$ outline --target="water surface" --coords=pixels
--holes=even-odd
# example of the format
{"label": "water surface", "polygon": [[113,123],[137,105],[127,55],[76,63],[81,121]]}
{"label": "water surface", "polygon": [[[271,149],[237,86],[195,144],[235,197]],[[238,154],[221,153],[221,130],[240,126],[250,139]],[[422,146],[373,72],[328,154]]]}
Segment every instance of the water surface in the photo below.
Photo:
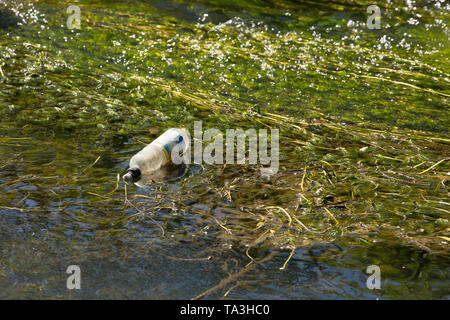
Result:
{"label": "water surface", "polygon": [[[0,241],[0,297],[4,299],[187,299],[192,298],[271,299],[448,299],[449,269],[449,107],[450,88],[449,5],[441,1],[390,1],[382,4],[382,29],[366,29],[368,1],[169,1],[47,1],[8,1],[0,3]],[[259,166],[191,166],[183,178],[144,187],[126,186],[117,177],[126,171],[130,157],[169,127],[184,127],[192,130],[194,120],[202,120],[204,128],[280,128],[280,172],[268,180],[259,174]],[[82,273],[82,290],[66,289],[67,266],[79,265]],[[381,290],[368,290],[366,268],[372,264],[381,267]],[[67,6],[80,6],[81,29],[67,28]],[[223,286],[215,287],[222,279],[228,279]]]}

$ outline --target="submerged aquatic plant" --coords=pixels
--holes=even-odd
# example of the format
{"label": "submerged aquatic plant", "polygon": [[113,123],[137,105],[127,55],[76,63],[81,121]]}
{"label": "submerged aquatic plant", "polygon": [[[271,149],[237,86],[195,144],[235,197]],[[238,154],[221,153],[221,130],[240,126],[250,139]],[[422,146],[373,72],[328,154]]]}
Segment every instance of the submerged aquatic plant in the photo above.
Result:
{"label": "submerged aquatic plant", "polygon": [[[450,69],[448,61],[448,7],[418,6],[411,8],[400,0],[383,4],[382,30],[368,30],[365,26],[368,1],[302,2],[281,1],[271,6],[251,1],[243,3],[206,0],[193,3],[182,1],[160,7],[135,1],[131,7],[119,3],[80,1],[82,24],[80,30],[66,28],[68,1],[6,2],[0,11],[20,12],[23,25],[17,28],[0,28],[0,168],[0,211],[8,215],[23,214],[35,233],[56,240],[70,235],[72,241],[107,239],[155,244],[159,240],[209,242],[210,250],[190,259],[208,258],[213,250],[229,246],[240,248],[250,264],[241,269],[245,274],[267,255],[267,248],[287,250],[287,258],[279,267],[286,270],[296,248],[322,243],[341,243],[345,246],[386,244],[414,247],[434,255],[448,254],[449,230],[449,125]],[[126,169],[129,157],[168,127],[192,128],[194,120],[202,120],[209,128],[280,128],[280,171],[269,179],[260,176],[258,166],[242,165],[192,166],[185,178],[145,189],[127,188],[116,177]],[[241,273],[206,291],[199,298],[230,285]]]}

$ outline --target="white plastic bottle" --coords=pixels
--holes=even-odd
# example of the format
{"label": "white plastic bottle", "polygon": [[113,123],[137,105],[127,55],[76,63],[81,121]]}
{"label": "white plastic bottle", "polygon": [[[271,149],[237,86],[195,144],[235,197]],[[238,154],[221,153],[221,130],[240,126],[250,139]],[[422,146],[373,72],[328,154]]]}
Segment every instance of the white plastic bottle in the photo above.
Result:
{"label": "white plastic bottle", "polygon": [[164,133],[151,143],[132,157],[130,161],[130,167],[127,172],[123,177],[123,180],[127,183],[134,183],[140,180],[142,175],[148,174],[156,171],[171,161],[171,154],[177,144],[181,147],[176,149],[181,150],[185,150],[185,144],[182,133],[183,133],[182,129],[171,128]]}

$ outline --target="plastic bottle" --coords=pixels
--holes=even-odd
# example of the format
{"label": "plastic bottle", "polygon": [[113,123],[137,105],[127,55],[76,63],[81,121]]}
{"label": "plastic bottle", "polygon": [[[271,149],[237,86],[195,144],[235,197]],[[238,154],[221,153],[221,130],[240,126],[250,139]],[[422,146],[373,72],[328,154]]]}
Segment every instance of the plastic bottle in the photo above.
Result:
{"label": "plastic bottle", "polygon": [[164,133],[151,143],[132,157],[130,161],[130,167],[127,172],[123,177],[123,180],[127,183],[134,183],[140,180],[142,176],[156,171],[171,161],[171,153],[175,146],[181,144],[181,150],[185,150],[185,143],[183,138],[181,129],[171,128]]}

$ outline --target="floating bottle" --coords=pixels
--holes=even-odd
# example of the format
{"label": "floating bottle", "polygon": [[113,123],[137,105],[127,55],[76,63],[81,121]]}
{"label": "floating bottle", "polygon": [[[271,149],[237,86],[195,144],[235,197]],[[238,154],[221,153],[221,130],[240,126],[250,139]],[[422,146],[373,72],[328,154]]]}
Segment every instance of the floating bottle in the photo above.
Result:
{"label": "floating bottle", "polygon": [[170,163],[172,159],[171,155],[172,151],[185,152],[186,144],[183,137],[183,130],[181,129],[171,128],[164,133],[151,143],[132,157],[130,161],[130,167],[127,172],[123,177],[124,181],[129,184],[139,181],[143,175],[150,174],[157,171],[166,165]]}

